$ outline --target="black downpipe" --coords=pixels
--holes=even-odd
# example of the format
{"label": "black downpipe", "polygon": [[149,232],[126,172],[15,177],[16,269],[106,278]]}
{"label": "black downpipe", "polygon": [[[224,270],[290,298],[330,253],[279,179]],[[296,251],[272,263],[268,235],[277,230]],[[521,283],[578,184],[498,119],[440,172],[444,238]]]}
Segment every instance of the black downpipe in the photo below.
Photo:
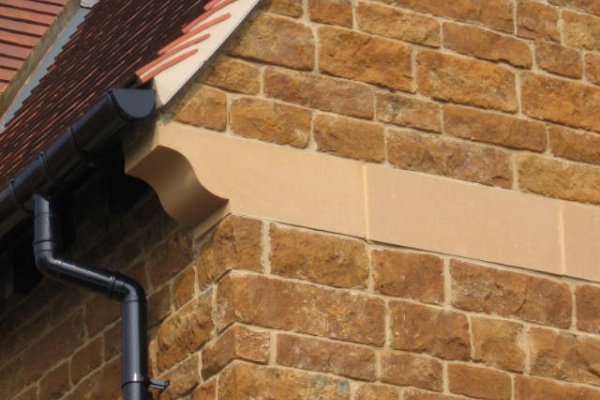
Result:
{"label": "black downpipe", "polygon": [[52,203],[42,195],[36,193],[33,197],[34,205],[34,252],[36,264],[42,273],[61,280],[77,284],[104,294],[110,298],[120,301],[122,305],[122,390],[124,400],[147,400],[153,398],[148,390],[150,386],[165,390],[169,382],[151,381],[148,377],[147,331],[146,320],[146,299],[143,288],[135,281],[123,275],[97,268],[80,264],[64,258],[60,255],[61,247],[60,219],[53,208]]}
{"label": "black downpipe", "polygon": [[155,91],[146,89],[110,89],[96,105],[24,170],[0,193],[0,238],[22,221],[34,214],[35,237],[34,242],[34,253],[37,266],[44,274],[100,292],[122,303],[122,341],[123,355],[122,388],[124,400],[147,400],[152,398],[147,388],[165,389],[169,383],[150,380],[147,375],[148,367],[146,321],[146,301],[143,289],[138,283],[122,275],[97,268],[82,265],[64,258],[60,255],[61,247],[60,220],[47,199],[57,193],[71,190],[95,168],[99,167],[106,155],[118,148],[122,134],[135,123],[152,115],[155,104]]}

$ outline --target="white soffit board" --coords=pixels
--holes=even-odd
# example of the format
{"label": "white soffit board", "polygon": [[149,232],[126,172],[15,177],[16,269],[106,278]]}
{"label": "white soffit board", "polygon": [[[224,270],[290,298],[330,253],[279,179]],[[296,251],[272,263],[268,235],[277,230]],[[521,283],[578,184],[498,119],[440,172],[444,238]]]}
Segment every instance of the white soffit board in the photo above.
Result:
{"label": "white soffit board", "polygon": [[[227,19],[217,24],[198,34],[200,36],[207,33],[211,35],[209,38],[197,44],[188,47],[182,52],[185,52],[197,49],[198,52],[161,72],[154,77],[154,85],[157,92],[157,106],[161,107],[167,104],[175,95],[202,67],[217,51],[254,8],[259,0],[237,0],[219,10],[206,20],[206,22],[219,18],[229,13],[231,16]],[[159,64],[156,68],[160,68]]]}

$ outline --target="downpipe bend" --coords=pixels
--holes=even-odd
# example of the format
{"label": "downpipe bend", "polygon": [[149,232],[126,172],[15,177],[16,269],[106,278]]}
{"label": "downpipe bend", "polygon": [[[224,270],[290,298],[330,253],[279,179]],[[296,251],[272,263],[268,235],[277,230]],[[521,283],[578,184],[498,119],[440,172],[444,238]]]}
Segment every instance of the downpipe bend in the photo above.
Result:
{"label": "downpipe bend", "polygon": [[134,280],[121,274],[77,263],[60,256],[62,244],[60,228],[60,219],[51,202],[40,194],[35,194],[33,198],[34,202],[34,240],[33,244],[35,261],[38,268],[43,274],[65,282],[69,282],[102,293],[108,297],[120,301],[122,309],[122,391],[124,400],[151,400],[152,396],[148,389],[152,387],[163,390],[168,387],[168,381],[152,381],[148,377],[147,325],[146,320],[147,310],[146,297],[142,286]]}

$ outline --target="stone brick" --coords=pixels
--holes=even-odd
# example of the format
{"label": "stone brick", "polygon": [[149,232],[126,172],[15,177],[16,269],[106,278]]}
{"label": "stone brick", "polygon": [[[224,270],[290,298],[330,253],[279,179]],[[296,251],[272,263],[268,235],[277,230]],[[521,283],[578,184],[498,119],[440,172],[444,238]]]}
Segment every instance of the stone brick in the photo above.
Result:
{"label": "stone brick", "polygon": [[411,62],[411,47],[405,44],[343,29],[330,27],[321,27],[318,32],[319,38],[319,69],[324,72],[333,75],[406,91],[412,91],[413,77]]}
{"label": "stone brick", "polygon": [[522,154],[518,156],[519,170],[519,186],[523,191],[531,192],[561,199],[600,204],[600,194],[596,189],[597,184],[600,180],[600,168],[567,162],[546,157]]}
{"label": "stone brick", "polygon": [[358,24],[361,31],[372,34],[424,45],[434,47],[439,47],[441,43],[440,23],[434,18],[390,7],[375,3],[362,2],[358,4],[357,13]]}
{"label": "stone brick", "polygon": [[511,400],[512,388],[511,378],[509,374],[503,372],[461,364],[450,364],[448,367],[448,372],[449,388],[452,393],[464,395],[480,399],[495,400]]}
{"label": "stone brick", "polygon": [[193,391],[197,387],[200,382],[200,377],[198,371],[198,356],[193,356],[179,364],[173,369],[166,374],[161,376],[161,379],[168,380],[170,383],[168,389],[159,393],[157,400],[179,400]]}
{"label": "stone brick", "polygon": [[545,40],[556,42],[560,42],[559,21],[559,14],[557,9],[541,2],[530,0],[519,0],[517,4],[517,32],[518,36],[530,39]]}
{"label": "stone brick", "polygon": [[266,68],[264,75],[264,89],[266,96],[312,108],[360,118],[372,119],[374,115],[374,91],[370,86],[346,80],[332,78],[321,75],[299,72],[277,68]]}
{"label": "stone brick", "polygon": [[308,6],[309,16],[312,21],[323,23],[348,27],[352,28],[353,22],[352,4],[351,0],[308,0]]}
{"label": "stone brick", "polygon": [[445,23],[443,26],[443,43],[444,47],[466,55],[487,60],[496,61],[502,61],[518,67],[531,68],[533,61],[531,50],[527,43],[513,37],[497,33],[473,26],[465,25],[454,23]]}
{"label": "stone brick", "polygon": [[161,324],[157,333],[158,343],[158,366],[160,370],[164,370],[187,358],[187,356],[197,350],[210,339],[213,328],[213,324],[211,316],[212,309],[211,302],[210,293],[190,303],[183,307]]}
{"label": "stone brick", "polygon": [[272,13],[293,17],[299,17],[303,15],[303,0],[267,0],[259,2],[259,9],[268,11]]}
{"label": "stone brick", "polygon": [[442,363],[435,358],[407,353],[384,353],[381,357],[381,381],[395,385],[406,386],[410,386],[438,392],[441,392],[443,388],[443,370]]}
{"label": "stone brick", "polygon": [[567,385],[547,379],[543,379],[523,376],[517,376],[515,380],[515,400],[545,400],[549,399],[572,400],[595,400],[600,398],[600,390],[583,386]]}
{"label": "stone brick", "polygon": [[512,33],[514,28],[512,4],[510,0],[441,0],[433,1],[411,0],[383,0],[387,3],[409,8],[419,11],[466,22],[473,22],[482,24],[496,30]]}
{"label": "stone brick", "polygon": [[82,310],[80,308],[64,321],[56,325],[53,330],[45,334],[41,339],[30,346],[18,356],[22,359],[23,370],[21,375],[22,383],[30,384],[29,383],[37,380],[61,360],[65,359],[75,352],[76,349],[83,345],[85,337],[85,330]]}
{"label": "stone brick", "polygon": [[243,326],[235,325],[223,333],[217,340],[213,342],[204,349],[202,355],[202,376],[205,380],[220,371],[234,360],[243,360],[258,363],[265,363],[269,360],[270,342],[269,332],[260,332]]}
{"label": "stone brick", "polygon": [[523,372],[525,367],[525,350],[522,345],[523,341],[523,326],[515,322],[497,319],[493,319],[478,317],[473,317],[471,320],[474,353],[473,357],[475,361],[482,362],[489,366],[495,367],[509,371],[516,372]]}
{"label": "stone brick", "polygon": [[351,288],[366,288],[369,271],[369,260],[365,244],[361,241],[290,228],[284,228],[273,225],[270,232],[271,242],[270,260],[272,273],[292,278],[307,280],[332,286]]}
{"label": "stone brick", "polygon": [[591,82],[597,85],[600,85],[600,54],[593,53],[589,53],[585,55],[585,77]]}
{"label": "stone brick", "polygon": [[292,330],[313,335],[367,344],[382,345],[384,341],[384,301],[366,295],[319,287],[312,285],[290,281],[284,281],[246,273],[239,271],[232,271],[219,284],[217,293],[218,317],[218,327],[222,328],[236,321],[277,329]]}
{"label": "stone brick", "polygon": [[572,322],[572,297],[570,288],[568,284],[563,282],[557,282],[549,279],[527,276],[527,288],[525,296],[525,303],[516,315],[521,319],[542,324],[550,325],[566,329],[570,327]]}
{"label": "stone brick", "polygon": [[184,273],[175,280],[173,287],[173,297],[176,308],[180,307],[189,301],[194,297],[195,293],[196,272],[194,268],[188,268]]}
{"label": "stone brick", "polygon": [[361,383],[356,390],[355,400],[398,400],[400,395],[399,393],[399,389],[395,387],[377,384]]}
{"label": "stone brick", "polygon": [[505,67],[482,61],[465,59],[452,55],[444,54],[432,51],[420,51],[416,57],[417,69],[417,83],[419,92],[437,99],[503,111],[515,112],[518,108],[514,73]]}
{"label": "stone brick", "polygon": [[390,130],[387,143],[388,161],[399,168],[445,176],[452,178],[508,188],[512,187],[512,171],[509,153],[496,148],[465,143],[433,135],[425,135],[409,130]]}
{"label": "stone brick", "polygon": [[545,150],[547,144],[545,124],[539,122],[526,120],[514,117],[456,106],[445,105],[443,111],[444,132],[450,135],[471,140],[501,145],[506,147],[541,152]]}
{"label": "stone brick", "polygon": [[151,331],[148,343],[148,355],[149,373],[153,376],[158,376],[163,371],[159,371],[157,358],[159,353],[158,346],[157,330],[155,329]]}
{"label": "stone brick", "polygon": [[581,78],[583,74],[583,64],[581,55],[578,50],[552,43],[544,42],[539,42],[535,44],[536,50],[536,62],[539,67],[552,73],[573,78]]}
{"label": "stone brick", "polygon": [[[39,399],[38,394],[38,386],[34,386],[26,390],[19,395],[13,398],[12,400],[26,400]],[[54,392],[61,396],[63,395],[63,393],[59,392]],[[41,393],[46,393],[42,391]]]}
{"label": "stone brick", "polygon": [[22,358],[14,358],[11,360],[7,360],[4,365],[0,369],[1,376],[5,377],[6,382],[2,385],[0,385],[0,398],[12,399],[17,394],[22,391],[23,387],[29,383],[24,378],[24,367]]}
{"label": "stone brick", "polygon": [[577,286],[575,292],[576,314],[577,319],[576,324],[578,330],[595,333],[600,333],[600,300],[600,287],[587,285]]}
{"label": "stone brick", "polygon": [[319,151],[325,152],[344,157],[356,159],[371,162],[382,162],[385,158],[385,150],[384,129],[380,124],[347,118],[346,117],[325,115],[318,115],[314,121],[314,137]]}
{"label": "stone brick", "polygon": [[597,15],[600,15],[600,4],[594,1],[584,0],[549,0],[549,3],[560,6],[576,8],[589,13]]}
{"label": "stone brick", "polygon": [[242,363],[235,363],[223,371],[219,379],[219,386],[218,391],[220,399],[234,400],[261,399],[275,399],[298,400],[312,399],[345,400],[350,400],[350,385],[348,381],[334,378],[326,375],[288,369],[260,366]]}
{"label": "stone brick", "polygon": [[195,259],[195,252],[192,245],[192,236],[190,232],[184,231],[169,236],[166,241],[160,244],[156,249],[151,252],[146,265],[146,272],[149,279],[154,288],[158,288],[168,280],[181,271]]}
{"label": "stone brick", "polygon": [[285,18],[270,14],[258,14],[247,22],[238,32],[228,49],[230,54],[244,58],[272,64],[280,65],[302,70],[310,70],[314,67],[315,49],[315,41],[310,28],[302,23]]}
{"label": "stone brick", "polygon": [[450,266],[452,295],[450,300],[454,306],[464,310],[482,312],[508,317],[515,316],[521,319],[568,329],[571,323],[571,297],[568,285],[544,279],[509,271],[494,269],[452,259]]}
{"label": "stone brick", "polygon": [[568,46],[581,49],[590,50],[600,50],[600,18],[595,16],[587,15],[566,10],[562,12],[563,26],[562,24],[563,36],[563,42]]}
{"label": "stone brick", "polygon": [[436,256],[427,254],[401,251],[381,250],[371,252],[373,271],[373,276],[375,291],[387,295],[407,298],[429,303],[440,304],[444,301],[444,289],[443,260]]}
{"label": "stone brick", "polygon": [[191,396],[191,400],[217,400],[217,392],[216,394],[217,386],[217,379],[213,379],[204,383],[195,389]]}
{"label": "stone brick", "polygon": [[258,271],[262,269],[261,263],[262,251],[261,236],[262,222],[238,216],[229,216],[219,224],[212,233],[210,237],[202,247],[197,265],[200,287],[204,288],[231,269],[244,269]]}
{"label": "stone brick", "polygon": [[236,133],[246,137],[259,139],[280,144],[288,144],[294,147],[303,148],[307,146],[310,133],[312,113],[310,110],[288,105],[252,98],[241,98],[233,101],[231,107],[231,120],[232,130]]}
{"label": "stone brick", "polygon": [[83,348],[79,350],[72,356],[70,368],[70,373],[71,379],[74,384],[78,383],[83,377],[101,365],[103,360],[103,354],[102,350],[103,342],[101,338],[97,338],[84,346]]}
{"label": "stone brick", "polygon": [[60,400],[96,400],[119,399],[121,390],[121,364],[119,359],[114,359],[97,370],[80,382],[67,396]]}
{"label": "stone brick", "polygon": [[[47,321],[43,321],[40,319],[36,319],[35,323],[41,323],[42,325],[37,327],[44,329],[51,329],[57,320],[61,320],[69,316],[73,311],[75,304],[82,304],[93,297],[93,292],[88,289],[71,284],[65,283],[64,289],[58,291],[57,295],[41,312],[50,314]],[[20,327],[15,333],[21,335],[23,332]],[[31,325],[30,324],[27,329],[35,329],[35,325]],[[130,270],[126,272],[129,274]],[[113,306],[115,303],[113,299]],[[117,308],[119,308],[117,301]],[[33,336],[35,336],[32,331]]]}
{"label": "stone brick", "polygon": [[119,319],[121,309],[118,302],[100,294],[94,294],[85,305],[85,323],[89,335],[92,336],[98,333],[108,325],[113,322]]}
{"label": "stone brick", "polygon": [[600,385],[600,378],[598,374],[598,366],[600,362],[600,339],[593,337],[578,336],[565,332],[539,328],[531,328],[528,339],[531,361],[530,374],[543,377],[596,385]]}
{"label": "stone brick", "polygon": [[578,352],[578,341],[576,336],[572,334],[564,332],[556,332],[548,329],[536,328],[532,328],[529,332],[528,338],[529,350],[531,353],[531,374],[546,377],[558,377],[568,380],[575,380],[577,373],[577,364],[580,362]]}
{"label": "stone brick", "polygon": [[381,92],[376,95],[377,105],[377,119],[383,122],[434,132],[441,132],[441,106],[436,103],[398,94],[386,92]]}
{"label": "stone brick", "polygon": [[226,127],[227,121],[226,104],[227,102],[225,93],[217,89],[201,85],[195,85],[176,108],[173,118],[176,121],[183,123],[219,131],[224,131]]}
{"label": "stone brick", "polygon": [[456,360],[469,360],[471,349],[468,320],[464,314],[449,311],[445,311],[440,308],[405,302],[390,302],[392,342],[391,346],[396,349],[413,352],[425,352],[443,359]]}
{"label": "stone brick", "polygon": [[42,378],[39,383],[39,390],[43,397],[38,397],[36,396],[28,398],[23,395],[22,400],[32,400],[36,399],[45,400],[59,400],[70,390],[71,386],[69,379],[69,372],[68,361],[60,365],[51,371]]}
{"label": "stone brick", "polygon": [[147,320],[149,326],[153,326],[168,316],[171,311],[172,302],[171,297],[171,289],[170,285],[164,285],[157,291],[151,294],[148,298],[148,315]]}
{"label": "stone brick", "polygon": [[104,340],[104,360],[109,360],[121,353],[121,323],[116,323],[110,327],[111,328],[106,329],[103,336]]}
{"label": "stone brick", "polygon": [[359,346],[316,339],[285,334],[279,334],[277,340],[277,363],[284,366],[333,374],[350,378],[372,381],[376,380],[376,355],[374,350]]}
{"label": "stone brick", "polygon": [[600,137],[596,134],[586,132],[582,132],[560,126],[551,126],[548,131],[549,133],[550,149],[553,154],[567,159],[600,165]]}
{"label": "stone brick", "polygon": [[406,388],[404,391],[404,395],[403,400],[461,400],[465,398],[459,397],[455,396],[442,394],[423,391],[418,389],[410,388]]}
{"label": "stone brick", "polygon": [[256,66],[238,59],[221,56],[211,62],[204,73],[200,76],[199,81],[209,85],[217,87],[229,91],[247,94],[257,94],[260,89],[260,71]]}
{"label": "stone brick", "polygon": [[[12,313],[5,315],[0,326],[2,340],[0,342],[0,352],[6,360],[11,358],[30,344],[40,338],[46,332],[52,323],[52,314],[45,309],[41,308],[39,312],[30,314],[29,320],[19,320],[24,317],[21,315],[16,315]],[[15,308],[13,313],[28,312],[20,308]],[[38,287],[37,290],[42,289]]]}

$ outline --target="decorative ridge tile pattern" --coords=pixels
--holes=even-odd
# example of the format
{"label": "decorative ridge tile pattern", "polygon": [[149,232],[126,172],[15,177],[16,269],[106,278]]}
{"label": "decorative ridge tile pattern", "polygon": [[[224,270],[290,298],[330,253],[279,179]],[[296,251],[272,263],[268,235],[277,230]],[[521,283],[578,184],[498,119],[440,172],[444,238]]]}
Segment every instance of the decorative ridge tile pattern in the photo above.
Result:
{"label": "decorative ridge tile pattern", "polygon": [[204,6],[204,12],[183,27],[179,37],[161,49],[157,58],[135,71],[138,84],[143,84],[152,80],[152,84],[156,92],[158,108],[167,105],[183,87],[187,84],[225,43],[228,38],[241,24],[255,7],[259,0],[206,0],[210,1]]}
{"label": "decorative ridge tile pattern", "polygon": [[[90,12],[56,58],[53,64],[0,135],[0,187],[7,185],[10,179],[18,175],[38,154],[65,133],[67,128],[80,119],[101,97],[109,89],[115,87],[126,87],[137,84],[135,72],[159,58],[161,50],[181,37],[184,28],[192,23],[205,12],[206,0],[146,0],[142,2],[134,0],[101,0]],[[186,49],[177,49],[177,56],[185,55]],[[55,4],[58,0],[49,0],[46,4]],[[177,57],[169,58],[169,62],[177,61]]]}
{"label": "decorative ridge tile pattern", "polygon": [[159,51],[160,57],[136,71],[136,75],[142,84],[148,82],[159,73],[180,62],[196,54],[198,49],[189,50],[190,46],[198,44],[210,38],[210,33],[206,31],[218,24],[225,21],[231,17],[231,13],[216,14],[222,9],[237,0],[212,0],[203,7],[205,11],[197,18],[182,28],[182,36],[181,36],[163,48]]}
{"label": "decorative ridge tile pattern", "polygon": [[0,0],[0,95],[4,92],[11,80],[22,66],[27,58],[49,27],[63,10],[67,0]]}

